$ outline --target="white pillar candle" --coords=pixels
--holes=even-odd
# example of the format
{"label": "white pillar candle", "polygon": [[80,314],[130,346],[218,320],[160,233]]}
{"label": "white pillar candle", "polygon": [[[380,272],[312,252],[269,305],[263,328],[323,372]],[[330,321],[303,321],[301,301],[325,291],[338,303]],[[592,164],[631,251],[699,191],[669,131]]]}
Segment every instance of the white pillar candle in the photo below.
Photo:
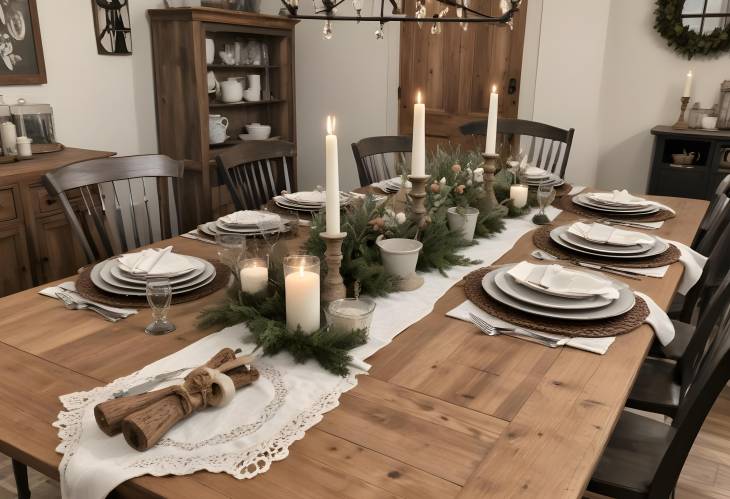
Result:
{"label": "white pillar candle", "polygon": [[411,159],[411,175],[416,176],[425,176],[425,104],[421,103],[421,92],[418,90],[417,95],[416,104],[414,105],[413,122],[412,152]]}
{"label": "white pillar candle", "polygon": [[691,93],[692,86],[693,80],[693,74],[691,70],[687,73],[686,77],[683,94],[683,97],[690,97]]}
{"label": "white pillar candle", "polygon": [[514,208],[521,208],[527,205],[528,197],[528,186],[519,184],[520,185],[512,185],[510,188],[510,199],[512,200]]}
{"label": "white pillar candle", "polygon": [[299,327],[308,334],[318,330],[320,326],[320,277],[318,273],[305,270],[303,264],[299,269],[285,276],[285,297],[287,329],[294,331]]}
{"label": "white pillar candle", "polygon": [[498,109],[498,95],[496,92],[496,85],[493,85],[490,97],[486,135],[485,154],[496,154],[496,139],[497,131]]}
{"label": "white pillar candle", "polygon": [[327,120],[326,153],[326,233],[330,235],[340,234],[340,204],[339,185],[338,162],[338,150],[337,137],[335,134],[335,118],[328,115]]}
{"label": "white pillar candle", "polygon": [[243,267],[240,271],[241,289],[243,292],[253,294],[263,291],[268,287],[268,267],[265,260],[257,258],[255,259],[248,259],[243,262]]}

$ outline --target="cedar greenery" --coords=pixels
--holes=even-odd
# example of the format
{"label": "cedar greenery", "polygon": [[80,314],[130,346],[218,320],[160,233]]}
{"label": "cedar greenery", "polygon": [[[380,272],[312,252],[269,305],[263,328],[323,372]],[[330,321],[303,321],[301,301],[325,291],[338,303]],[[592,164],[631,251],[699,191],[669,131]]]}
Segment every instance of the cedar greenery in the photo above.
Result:
{"label": "cedar greenery", "polygon": [[681,16],[685,0],[656,0],[655,17],[654,27],[675,51],[688,59],[692,59],[695,55],[707,56],[730,50],[730,24],[723,29],[717,27],[709,34],[703,34],[689,28],[683,24]]}

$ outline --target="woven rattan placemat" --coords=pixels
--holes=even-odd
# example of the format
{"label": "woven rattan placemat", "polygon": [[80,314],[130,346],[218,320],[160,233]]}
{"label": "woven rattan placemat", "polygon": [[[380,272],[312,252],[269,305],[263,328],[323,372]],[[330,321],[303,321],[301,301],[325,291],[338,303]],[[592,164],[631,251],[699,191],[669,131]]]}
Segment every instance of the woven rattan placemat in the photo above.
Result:
{"label": "woven rattan placemat", "polygon": [[[106,292],[95,286],[91,280],[90,275],[93,265],[89,265],[83,269],[76,282],[76,288],[78,293],[84,298],[111,306],[137,308],[149,307],[146,297],[118,295]],[[227,266],[216,261],[208,260],[215,267],[216,275],[214,279],[208,284],[202,287],[183,294],[173,295],[172,300],[172,304],[178,304],[196,300],[211,294],[225,287],[230,281],[230,270]]]}
{"label": "woven rattan placemat", "polygon": [[550,233],[555,227],[551,225],[546,225],[536,230],[533,235],[533,242],[537,248],[547,252],[563,260],[578,260],[585,262],[621,267],[642,268],[653,268],[668,265],[678,261],[681,254],[679,250],[676,246],[669,244],[669,248],[664,252],[656,256],[644,258],[626,259],[606,258],[584,254],[577,252],[573,252],[553,242],[550,237]]}
{"label": "woven rattan placemat", "polygon": [[649,310],[644,300],[637,296],[634,307],[622,315],[608,319],[576,321],[536,316],[510,307],[500,303],[488,296],[482,286],[482,280],[485,274],[494,269],[487,267],[474,271],[466,276],[464,288],[467,298],[480,308],[495,317],[511,324],[535,330],[567,336],[586,337],[609,337],[628,333],[642,325],[649,314]]}
{"label": "woven rattan placemat", "polygon": [[578,205],[573,202],[573,196],[566,195],[558,198],[554,201],[553,205],[558,208],[584,217],[599,218],[607,218],[641,222],[656,222],[663,221],[676,217],[673,213],[664,209],[660,209],[660,211],[649,215],[633,216],[625,216],[615,213],[609,214],[594,210]]}

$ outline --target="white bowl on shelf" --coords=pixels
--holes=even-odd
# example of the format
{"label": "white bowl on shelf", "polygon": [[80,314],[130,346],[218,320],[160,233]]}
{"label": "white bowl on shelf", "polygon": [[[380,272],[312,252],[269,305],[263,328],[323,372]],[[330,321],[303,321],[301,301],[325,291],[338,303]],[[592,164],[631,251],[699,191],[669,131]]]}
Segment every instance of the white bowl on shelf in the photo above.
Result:
{"label": "white bowl on shelf", "polygon": [[256,140],[263,140],[268,139],[271,133],[271,125],[252,124],[246,125],[246,129],[249,135],[249,139]]}

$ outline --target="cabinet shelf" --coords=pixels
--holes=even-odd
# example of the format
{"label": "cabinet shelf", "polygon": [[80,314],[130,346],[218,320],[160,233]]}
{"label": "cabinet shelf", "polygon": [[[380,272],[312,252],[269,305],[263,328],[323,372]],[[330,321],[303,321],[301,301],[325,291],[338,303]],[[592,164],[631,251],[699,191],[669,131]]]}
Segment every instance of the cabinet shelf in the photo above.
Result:
{"label": "cabinet shelf", "polygon": [[278,65],[237,65],[215,64],[210,64],[206,66],[210,70],[251,70],[255,69],[259,70],[272,69],[278,69],[281,67]]}
{"label": "cabinet shelf", "polygon": [[287,101],[283,99],[270,99],[272,100],[250,101],[245,101],[230,103],[225,103],[216,101],[209,104],[210,109],[224,108],[239,107],[248,107],[265,105],[283,103]]}

